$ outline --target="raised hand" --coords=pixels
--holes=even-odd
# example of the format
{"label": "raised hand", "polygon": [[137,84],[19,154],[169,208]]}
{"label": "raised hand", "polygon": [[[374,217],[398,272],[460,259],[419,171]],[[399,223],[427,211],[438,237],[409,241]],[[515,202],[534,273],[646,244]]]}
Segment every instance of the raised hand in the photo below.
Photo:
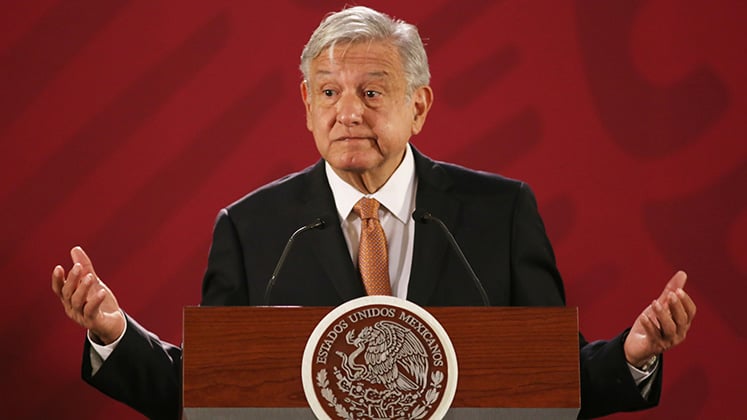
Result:
{"label": "raised hand", "polygon": [[669,280],[660,296],[649,305],[643,311],[636,319],[624,344],[624,349],[627,361],[633,366],[640,367],[654,355],[659,355],[682,342],[686,336],[696,312],[696,305],[684,289],[687,278],[687,274],[680,270]]}
{"label": "raised hand", "polygon": [[116,340],[121,334],[125,326],[125,318],[113,293],[100,279],[96,274],[90,259],[81,247],[76,247],[71,250],[73,266],[66,277],[64,268],[58,264],[52,271],[52,288],[54,292],[60,299],[68,317],[91,332],[93,339],[101,344],[108,344]]}

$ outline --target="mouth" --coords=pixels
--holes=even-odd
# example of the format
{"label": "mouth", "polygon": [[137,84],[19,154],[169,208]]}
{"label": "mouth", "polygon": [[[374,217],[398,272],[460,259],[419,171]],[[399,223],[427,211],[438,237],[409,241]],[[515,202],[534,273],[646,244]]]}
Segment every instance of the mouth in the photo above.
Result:
{"label": "mouth", "polygon": [[339,137],[334,139],[334,141],[344,142],[365,141],[375,141],[375,137],[361,136],[345,136],[343,137]]}

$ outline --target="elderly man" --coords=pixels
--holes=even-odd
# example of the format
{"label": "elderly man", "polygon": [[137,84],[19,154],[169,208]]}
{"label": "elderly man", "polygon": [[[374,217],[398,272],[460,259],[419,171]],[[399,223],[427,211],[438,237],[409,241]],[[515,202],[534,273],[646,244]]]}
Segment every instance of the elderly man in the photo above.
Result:
{"label": "elderly man", "polygon": [[[463,248],[493,305],[538,306],[565,305],[564,289],[531,189],[521,182],[428,159],[408,143],[422,129],[433,101],[427,57],[416,27],[365,7],[354,7],[329,15],[313,34],[302,53],[301,68],[304,78],[300,88],[306,112],[306,121],[322,158],[316,165],[260,188],[219,212],[203,286],[202,305],[263,305],[266,285],[287,238],[296,229],[321,218],[328,226],[310,230],[299,238],[270,297],[271,304],[333,306],[366,294],[387,293],[427,306],[482,304],[481,295],[465,274],[464,269],[436,225],[419,223],[410,216],[418,208],[444,220]],[[84,251],[76,246],[71,253],[74,265],[67,275],[61,265],[53,269],[52,286],[70,318],[88,330],[83,369],[83,378],[105,393],[156,419],[179,417],[181,350],[149,333],[121,310],[112,292],[100,280]],[[657,405],[661,386],[661,353],[683,341],[695,313],[695,305],[683,289],[687,277],[680,271],[668,282],[662,294],[636,318],[631,328],[611,340],[588,343],[581,337],[582,416],[600,416],[611,412],[641,409]],[[384,244],[381,253],[372,268],[363,250],[373,243]]]}

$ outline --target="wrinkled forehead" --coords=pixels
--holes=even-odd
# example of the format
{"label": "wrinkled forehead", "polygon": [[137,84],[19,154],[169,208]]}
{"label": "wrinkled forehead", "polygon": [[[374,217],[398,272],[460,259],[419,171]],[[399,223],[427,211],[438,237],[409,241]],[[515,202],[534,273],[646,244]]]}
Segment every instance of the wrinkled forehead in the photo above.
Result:
{"label": "wrinkled forehead", "polygon": [[311,78],[344,72],[358,72],[379,77],[392,76],[390,77],[404,76],[403,66],[397,49],[390,43],[383,41],[360,41],[356,42],[344,42],[335,44],[322,51],[311,63]]}

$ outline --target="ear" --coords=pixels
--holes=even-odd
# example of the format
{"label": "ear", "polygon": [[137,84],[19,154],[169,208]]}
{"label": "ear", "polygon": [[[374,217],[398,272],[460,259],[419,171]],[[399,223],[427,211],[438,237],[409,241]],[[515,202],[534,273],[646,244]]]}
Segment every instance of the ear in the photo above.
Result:
{"label": "ear", "polygon": [[300,90],[302,101],[303,101],[306,113],[306,123],[308,131],[312,131],[312,125],[311,108],[308,82],[305,80],[303,80],[300,85]]}
{"label": "ear", "polygon": [[414,109],[412,129],[412,135],[418,134],[423,128],[428,113],[433,103],[434,97],[433,92],[430,86],[421,86],[413,92],[411,101]]}

